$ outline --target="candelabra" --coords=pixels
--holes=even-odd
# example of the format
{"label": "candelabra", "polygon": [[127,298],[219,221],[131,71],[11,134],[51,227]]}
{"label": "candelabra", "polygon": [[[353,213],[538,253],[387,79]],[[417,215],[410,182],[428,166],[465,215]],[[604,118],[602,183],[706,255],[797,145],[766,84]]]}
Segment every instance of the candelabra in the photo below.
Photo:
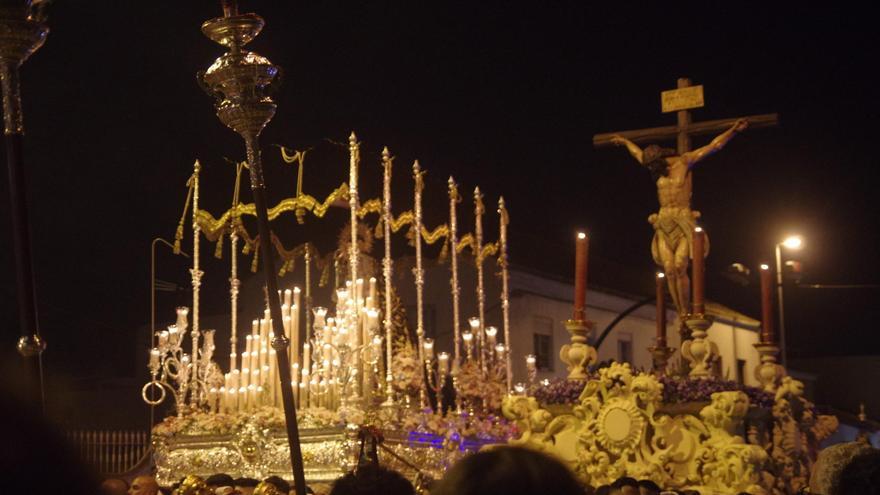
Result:
{"label": "candelabra", "polygon": [[434,349],[434,339],[426,338],[423,343],[424,353],[424,367],[427,385],[428,388],[435,393],[435,399],[436,406],[434,410],[435,414],[443,414],[442,404],[443,390],[445,385],[449,371],[449,354],[446,352],[441,352],[435,356]]}
{"label": "candelabra", "polygon": [[337,305],[335,317],[327,317],[328,309],[321,307],[314,308],[314,321],[312,338],[309,342],[309,350],[314,349],[314,359],[310,359],[309,354],[305,356],[303,380],[308,388],[313,403],[332,407],[339,404],[347,408],[360,402],[361,397],[358,393],[358,387],[363,392],[362,396],[370,400],[376,387],[382,384],[375,379],[381,354],[382,337],[379,333],[379,311],[374,297],[363,298],[358,288],[363,285],[361,280],[357,280],[352,291],[352,284],[348,281],[345,288],[337,289]]}
{"label": "candelabra", "polygon": [[[163,330],[156,333],[158,345],[150,350],[149,362],[148,367],[150,371],[151,379],[142,389],[142,398],[148,405],[157,405],[163,403],[167,395],[166,390],[171,392],[175,400],[175,408],[179,417],[183,415],[186,404],[186,397],[189,390],[193,367],[190,355],[185,353],[181,345],[188,326],[187,316],[188,308],[182,307],[177,309],[177,322]],[[148,392],[152,390],[158,390],[159,398],[148,397]],[[171,384],[176,382],[176,387]]]}

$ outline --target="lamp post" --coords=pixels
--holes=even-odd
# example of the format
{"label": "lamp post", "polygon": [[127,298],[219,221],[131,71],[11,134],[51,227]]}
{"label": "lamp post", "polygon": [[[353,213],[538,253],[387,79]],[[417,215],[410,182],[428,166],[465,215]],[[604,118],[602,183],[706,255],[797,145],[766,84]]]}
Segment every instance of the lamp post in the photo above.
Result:
{"label": "lamp post", "polygon": [[781,363],[783,367],[787,367],[786,336],[784,317],[783,285],[782,266],[782,255],[781,248],[785,247],[789,249],[799,249],[802,245],[803,241],[800,236],[794,235],[788,237],[775,245],[777,295],[779,308],[779,339],[781,351]]}

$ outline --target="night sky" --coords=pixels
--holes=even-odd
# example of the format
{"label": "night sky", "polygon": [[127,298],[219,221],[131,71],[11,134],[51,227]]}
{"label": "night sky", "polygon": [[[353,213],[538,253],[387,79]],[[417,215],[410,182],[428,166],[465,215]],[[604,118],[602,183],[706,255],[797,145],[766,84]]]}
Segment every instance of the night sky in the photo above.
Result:
{"label": "night sky", "polygon": [[[591,260],[597,275],[621,264],[644,276],[644,285],[619,288],[649,293],[653,269],[649,249],[652,231],[645,218],[656,209],[656,192],[650,177],[620,148],[593,149],[590,138],[596,133],[674,124],[675,116],[660,114],[659,94],[684,76],[705,87],[706,107],[693,112],[694,121],[779,112],[781,127],[747,132],[697,167],[693,207],[701,211],[713,247],[708,262],[708,297],[758,317],[758,284],[743,288],[720,276],[733,261],[753,267],[772,258],[773,244],[792,231],[805,235],[805,248],[794,256],[804,264],[803,283],[880,284],[880,213],[873,193],[880,185],[876,144],[880,109],[872,76],[878,39],[873,17],[855,8],[762,5],[728,2],[716,6],[663,3],[646,8],[635,3],[555,2],[545,5],[508,2],[249,2],[240,9],[260,13],[268,24],[251,48],[284,68],[284,83],[277,97],[279,111],[262,136],[271,204],[293,193],[294,170],[282,162],[275,143],[295,149],[316,148],[306,166],[306,191],[321,198],[347,179],[347,152],[328,141],[343,142],[354,129],[362,143],[363,197],[379,193],[379,153],[386,144],[397,158],[395,186],[403,189],[396,211],[409,206],[409,166],[415,158],[427,169],[426,218],[431,226],[446,220],[445,178],[453,174],[465,193],[480,185],[491,213],[499,194],[505,195],[511,215],[511,259],[515,264],[567,276],[573,259],[573,233],[582,226],[592,233]],[[154,236],[173,237],[194,159],[203,163],[203,205],[217,214],[228,207],[234,170],[224,159],[243,160],[243,141],[215,118],[211,100],[198,88],[194,76],[223,52],[198,31],[202,22],[221,13],[214,2],[58,2],[51,8],[49,41],[22,67],[28,177],[41,328],[50,346],[45,355],[49,375],[93,378],[124,374],[146,363],[145,349],[135,348],[132,336],[149,318],[149,243]],[[874,303],[878,290],[829,291],[792,288],[785,291],[790,356],[876,354],[874,332],[880,313]],[[8,204],[0,217],[0,325],[8,349],[18,335]],[[225,264],[208,260],[208,311],[219,312],[226,289]],[[160,250],[160,278],[186,283],[185,265]],[[288,246],[312,237],[308,225],[283,227]],[[469,231],[470,194],[460,210]],[[8,183],[3,174],[0,196],[7,197]]]}

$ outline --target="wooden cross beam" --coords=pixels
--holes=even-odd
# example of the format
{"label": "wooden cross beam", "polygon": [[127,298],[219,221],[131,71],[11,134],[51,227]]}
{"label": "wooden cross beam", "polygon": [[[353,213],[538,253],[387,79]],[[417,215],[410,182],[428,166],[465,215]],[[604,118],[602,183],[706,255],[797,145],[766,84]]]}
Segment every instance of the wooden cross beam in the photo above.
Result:
{"label": "wooden cross beam", "polygon": [[[676,139],[678,156],[691,150],[690,137],[695,136],[713,134],[729,129],[739,118],[730,118],[692,123],[689,110],[679,110],[677,114],[678,121],[676,125],[598,134],[593,136],[593,145],[597,147],[612,146],[611,138],[617,135],[625,138],[637,144]],[[779,117],[777,113],[741,117],[749,122],[749,129],[772,127],[778,125]],[[691,81],[686,78],[680,78],[677,85],[679,89],[691,87]]]}

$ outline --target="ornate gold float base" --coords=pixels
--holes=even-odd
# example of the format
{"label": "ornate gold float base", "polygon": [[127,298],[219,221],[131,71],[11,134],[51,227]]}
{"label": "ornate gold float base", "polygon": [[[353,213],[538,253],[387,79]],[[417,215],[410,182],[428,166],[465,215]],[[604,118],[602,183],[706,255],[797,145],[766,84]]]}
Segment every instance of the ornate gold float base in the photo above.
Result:
{"label": "ornate gold float base", "polygon": [[650,479],[669,489],[695,489],[703,493],[729,494],[750,493],[795,494],[806,484],[819,442],[837,428],[837,418],[814,414],[812,404],[802,397],[802,385],[786,377],[777,390],[772,408],[760,408],[756,417],[750,417],[750,400],[744,391],[725,391],[712,393],[710,402],[666,404],[662,401],[664,385],[656,375],[634,372],[629,365],[614,362],[588,381],[578,399],[566,405],[542,406],[535,397],[510,395],[503,402],[503,413],[515,422],[521,435],[508,443],[547,452],[565,462],[582,481],[595,487],[612,482],[622,476]]}
{"label": "ornate gold float base", "polygon": [[[169,486],[190,474],[206,477],[218,473],[226,473],[234,478],[243,477],[261,479],[275,475],[291,481],[292,474],[288,444],[285,431],[275,417],[266,418],[281,413],[267,410],[234,415],[198,413],[180,418],[168,418],[154,429],[153,446],[157,470],[156,477],[160,485]],[[440,435],[420,431],[390,430],[386,428],[381,430],[384,438],[379,454],[382,464],[397,470],[413,481],[417,476],[415,465],[423,476],[439,479],[450,465],[468,453],[492,442],[464,441],[455,443]],[[302,418],[307,427],[300,428],[305,477],[310,484],[330,483],[354,467],[359,453],[358,425],[309,427],[310,418]]]}

